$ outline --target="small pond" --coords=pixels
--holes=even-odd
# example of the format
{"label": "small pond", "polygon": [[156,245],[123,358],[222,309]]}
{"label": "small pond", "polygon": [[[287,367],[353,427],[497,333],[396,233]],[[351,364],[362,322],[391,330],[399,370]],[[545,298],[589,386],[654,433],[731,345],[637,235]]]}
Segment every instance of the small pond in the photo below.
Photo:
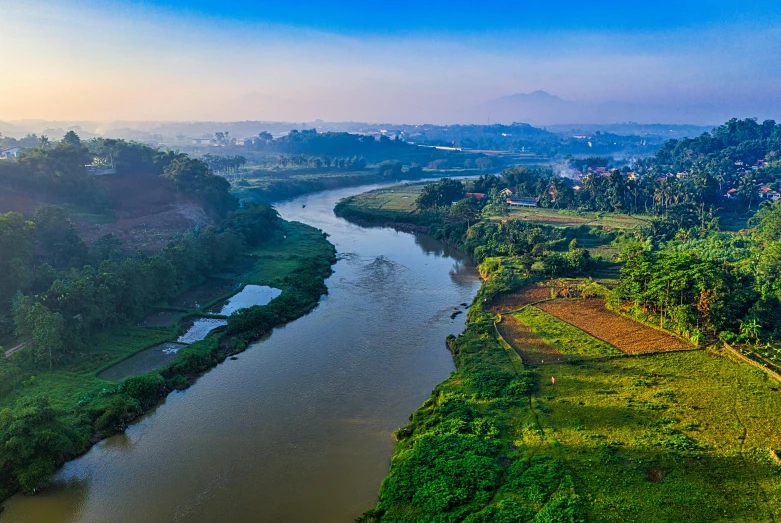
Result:
{"label": "small pond", "polygon": [[188,344],[203,340],[211,331],[221,326],[227,325],[227,320],[214,318],[198,318],[193,321],[191,326],[181,335],[177,338],[177,342]]}
{"label": "small pond", "polygon": [[280,295],[282,291],[273,287],[254,285],[246,285],[243,290],[225,301],[217,304],[208,310],[209,312],[228,316],[240,309],[247,308],[258,305],[265,305]]}
{"label": "small pond", "polygon": [[141,375],[158,368],[172,361],[180,349],[185,346],[184,344],[168,342],[143,350],[103,371],[98,376],[99,378],[111,381],[121,381],[129,377]]}

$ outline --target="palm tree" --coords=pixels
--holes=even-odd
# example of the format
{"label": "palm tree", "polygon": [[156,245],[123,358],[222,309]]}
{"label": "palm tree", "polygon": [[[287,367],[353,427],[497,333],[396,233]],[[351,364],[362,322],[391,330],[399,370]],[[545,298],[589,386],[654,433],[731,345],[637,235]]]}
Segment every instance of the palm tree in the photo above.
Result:
{"label": "palm tree", "polygon": [[45,135],[41,135],[39,139],[40,141],[40,145],[45,149],[49,147],[50,143],[50,142],[49,138]]}

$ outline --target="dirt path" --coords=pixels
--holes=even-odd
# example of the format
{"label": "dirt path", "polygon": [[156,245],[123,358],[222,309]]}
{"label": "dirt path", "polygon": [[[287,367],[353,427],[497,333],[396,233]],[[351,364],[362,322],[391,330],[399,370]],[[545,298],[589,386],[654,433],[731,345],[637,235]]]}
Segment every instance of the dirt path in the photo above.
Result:
{"label": "dirt path", "polygon": [[23,349],[26,346],[22,343],[21,343],[10,349],[6,351],[5,352],[4,354],[6,358],[10,357],[13,354]]}

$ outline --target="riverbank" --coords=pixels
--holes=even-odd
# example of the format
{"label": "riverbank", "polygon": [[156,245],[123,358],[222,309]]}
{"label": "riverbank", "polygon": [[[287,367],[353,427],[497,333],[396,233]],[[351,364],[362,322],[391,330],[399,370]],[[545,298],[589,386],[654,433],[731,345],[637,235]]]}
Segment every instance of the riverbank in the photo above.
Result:
{"label": "riverbank", "polygon": [[[374,168],[358,171],[323,173],[299,173],[289,174],[282,171],[266,171],[255,174],[251,172],[242,174],[242,179],[233,183],[233,193],[239,198],[268,203],[293,198],[307,194],[342,188],[346,188],[377,183],[393,183],[393,179],[380,174]],[[417,178],[475,176],[486,172],[478,169],[461,169],[437,170],[424,169]],[[401,179],[416,179],[404,171]]]}
{"label": "riverbank", "polygon": [[[378,504],[359,519],[362,523],[395,522],[597,521],[602,522],[649,521],[774,521],[781,516],[781,470],[774,458],[781,443],[777,427],[781,422],[779,384],[715,346],[698,349],[683,340],[619,316],[626,326],[617,321],[599,298],[586,299],[594,283],[587,278],[571,289],[545,277],[552,259],[565,261],[569,258],[554,252],[558,243],[569,243],[570,228],[532,225],[514,228],[523,234],[504,239],[489,225],[469,231],[468,249],[482,253],[481,274],[486,278],[469,311],[465,334],[447,339],[457,368],[411,416],[411,422],[395,431],[397,443],[388,474],[380,489]],[[346,213],[380,221],[389,217],[376,193],[345,199]],[[505,241],[523,249],[515,256],[501,254]],[[392,210],[396,221],[412,213]],[[590,314],[587,325],[578,320],[586,311]],[[541,230],[550,238],[527,236]],[[491,244],[480,236],[492,233]],[[549,285],[540,290],[534,281]]]}
{"label": "riverbank", "polygon": [[[258,318],[251,324],[228,320],[228,327],[213,332],[203,340],[182,348],[170,364],[141,376],[130,378],[119,384],[97,378],[100,371],[136,353],[158,344],[175,340],[181,319],[166,327],[125,326],[100,335],[86,351],[63,368],[43,370],[24,378],[22,385],[3,395],[0,404],[2,410],[4,437],[16,437],[25,447],[20,448],[15,462],[4,462],[0,476],[0,500],[18,490],[33,491],[50,474],[54,467],[85,452],[97,441],[126,428],[130,422],[154,406],[171,391],[188,387],[200,374],[234,354],[245,349],[249,343],[279,325],[300,317],[315,307],[321,295],[327,292],[324,281],[331,273],[331,266],[335,261],[335,250],[320,230],[299,223],[282,222],[277,236],[246,253],[251,263],[250,270],[234,275],[237,291],[245,284],[272,285],[284,292],[266,306],[248,309],[263,316],[262,323]],[[50,431],[58,435],[58,441],[42,440]],[[25,419],[25,426],[9,421]]]}
{"label": "riverbank", "polygon": [[[780,470],[772,455],[781,444],[776,428],[781,420],[779,384],[716,348],[629,356],[608,345],[618,356],[602,357],[605,342],[550,316],[546,324],[526,323],[525,333],[508,344],[493,327],[499,316],[487,310],[491,300],[486,291],[500,275],[493,272],[470,308],[468,327],[462,336],[448,340],[458,371],[439,386],[405,426],[396,431],[397,443],[390,471],[380,490],[378,506],[363,515],[363,522],[438,521],[606,521],[772,521],[781,516],[781,485],[777,482]],[[530,351],[542,352],[548,363],[523,364]],[[565,329],[576,329],[579,336],[568,336]],[[547,342],[555,341],[565,358]],[[551,321],[562,326],[551,331]],[[576,356],[567,362],[567,352]]]}

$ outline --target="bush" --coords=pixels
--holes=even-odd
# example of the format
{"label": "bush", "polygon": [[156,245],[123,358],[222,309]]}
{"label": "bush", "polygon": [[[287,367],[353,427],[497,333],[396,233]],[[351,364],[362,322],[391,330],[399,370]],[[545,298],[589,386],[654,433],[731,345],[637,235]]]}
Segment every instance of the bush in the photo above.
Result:
{"label": "bush", "polygon": [[112,398],[101,415],[96,420],[94,424],[94,428],[99,431],[119,431],[124,430],[129,422],[141,413],[141,408],[137,400],[124,395],[117,395]]}
{"label": "bush", "polygon": [[132,398],[136,400],[145,408],[155,404],[166,391],[165,381],[161,375],[157,373],[152,373],[144,375],[129,378],[124,381],[120,388],[120,391],[126,393]]}
{"label": "bush", "polygon": [[486,438],[459,434],[427,435],[417,441],[409,457],[390,473],[382,492],[379,509],[398,503],[411,506],[421,511],[422,515],[417,521],[459,521],[467,513],[466,506],[474,502],[485,503],[489,501],[500,481],[502,470],[498,462],[499,443]]}

